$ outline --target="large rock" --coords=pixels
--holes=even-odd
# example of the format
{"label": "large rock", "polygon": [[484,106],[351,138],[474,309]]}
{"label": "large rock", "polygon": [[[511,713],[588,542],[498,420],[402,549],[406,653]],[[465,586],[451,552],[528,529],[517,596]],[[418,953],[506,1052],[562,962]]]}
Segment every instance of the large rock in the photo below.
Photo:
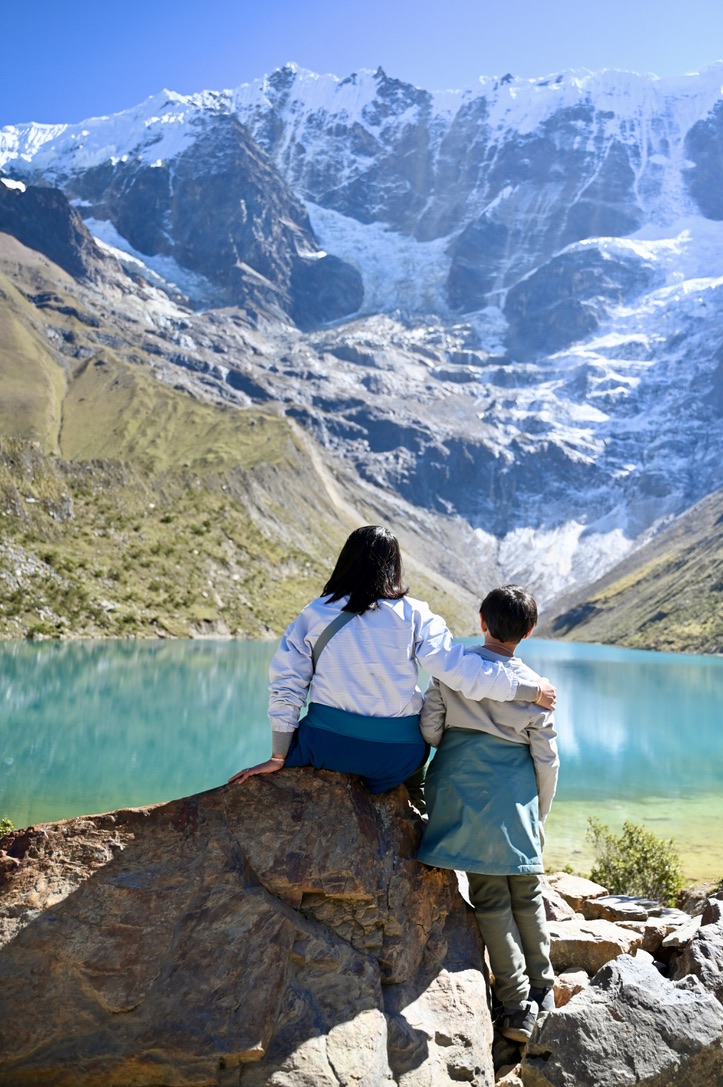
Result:
{"label": "large rock", "polygon": [[723,1009],[695,977],[673,983],[662,978],[651,962],[623,955],[597,973],[590,986],[562,1008],[546,1016],[534,1032],[523,1059],[522,1076],[524,1087],[710,1087],[723,1082]]}
{"label": "large rock", "polygon": [[664,906],[655,900],[638,896],[617,894],[584,900],[581,911],[586,919],[604,919],[614,921],[645,921],[651,918],[658,918],[671,929],[686,924],[690,919],[690,915],[681,910]]}
{"label": "large rock", "polygon": [[461,1080],[483,1087],[492,1085],[491,1028],[478,930],[457,892],[453,874],[426,868],[414,860],[420,826],[403,789],[372,798],[353,777],[293,770],[163,805],[39,826],[7,837],[0,903],[4,920],[0,958],[0,1084],[7,1087],[52,1083],[56,1087],[132,1087],[239,1083],[246,1087],[396,1083],[409,1087],[433,1087]]}
{"label": "large rock", "polygon": [[546,919],[549,921],[558,921],[573,920],[577,919],[576,911],[566,898],[547,880],[543,879],[542,885],[543,889],[543,899],[545,910]]}

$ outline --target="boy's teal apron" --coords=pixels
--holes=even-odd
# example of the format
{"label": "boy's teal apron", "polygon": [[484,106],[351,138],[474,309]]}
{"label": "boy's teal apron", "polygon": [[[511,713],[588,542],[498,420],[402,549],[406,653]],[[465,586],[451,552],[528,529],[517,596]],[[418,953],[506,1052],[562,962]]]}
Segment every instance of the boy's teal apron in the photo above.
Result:
{"label": "boy's teal apron", "polygon": [[429,819],[417,858],[428,865],[490,875],[538,874],[544,873],[538,827],[538,798],[534,765],[528,744],[510,742],[480,731],[453,728],[445,732],[439,747],[427,770],[425,792]]}

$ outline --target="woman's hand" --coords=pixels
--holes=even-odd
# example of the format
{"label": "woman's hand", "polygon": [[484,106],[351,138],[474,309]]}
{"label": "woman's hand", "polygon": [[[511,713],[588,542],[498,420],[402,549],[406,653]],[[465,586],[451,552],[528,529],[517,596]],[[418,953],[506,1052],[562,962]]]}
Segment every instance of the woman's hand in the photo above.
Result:
{"label": "woman's hand", "polygon": [[272,757],[264,762],[238,772],[229,779],[227,783],[232,783],[243,784],[249,777],[261,774],[266,774],[275,772],[281,769],[284,764],[284,760]]}
{"label": "woman's hand", "polygon": [[547,678],[540,679],[540,692],[534,703],[548,710],[554,710],[556,703],[556,689]]}

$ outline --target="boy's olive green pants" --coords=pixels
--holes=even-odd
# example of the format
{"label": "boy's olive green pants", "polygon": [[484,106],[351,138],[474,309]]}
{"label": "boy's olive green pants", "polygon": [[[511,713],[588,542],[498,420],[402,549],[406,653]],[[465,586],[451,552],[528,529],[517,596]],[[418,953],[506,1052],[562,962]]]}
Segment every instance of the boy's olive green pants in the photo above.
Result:
{"label": "boy's olive green pants", "polygon": [[528,999],[530,987],[548,988],[554,984],[554,973],[550,959],[550,940],[546,920],[539,875],[484,875],[467,872],[470,900],[475,909],[475,917],[488,951],[497,999],[505,1006],[514,1005]]}

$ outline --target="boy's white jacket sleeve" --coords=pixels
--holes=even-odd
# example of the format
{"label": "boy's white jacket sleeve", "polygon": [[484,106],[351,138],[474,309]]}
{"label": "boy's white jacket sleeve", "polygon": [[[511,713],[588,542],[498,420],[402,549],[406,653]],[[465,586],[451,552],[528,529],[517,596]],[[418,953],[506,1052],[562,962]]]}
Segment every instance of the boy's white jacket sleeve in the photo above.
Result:
{"label": "boy's white jacket sleeve", "polygon": [[550,811],[557,786],[559,766],[559,756],[557,744],[557,735],[554,725],[554,718],[552,712],[541,712],[529,726],[530,749],[534,764],[538,789],[539,817],[541,821],[545,820]]}
{"label": "boy's white jacket sleeve", "polygon": [[422,735],[425,741],[434,747],[438,747],[444,732],[446,709],[438,680],[432,677],[424,695],[424,702],[420,717],[420,727]]}

